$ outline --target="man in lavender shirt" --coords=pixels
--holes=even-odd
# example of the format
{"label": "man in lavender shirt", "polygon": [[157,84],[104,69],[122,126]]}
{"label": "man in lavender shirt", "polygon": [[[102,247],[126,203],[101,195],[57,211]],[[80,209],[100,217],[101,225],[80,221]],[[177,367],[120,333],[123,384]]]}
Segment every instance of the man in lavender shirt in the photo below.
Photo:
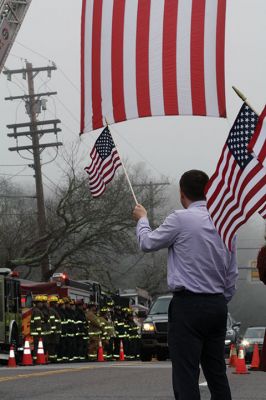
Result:
{"label": "man in lavender shirt", "polygon": [[200,400],[199,381],[200,363],[211,393],[211,400],[231,400],[231,395],[226,373],[226,367],[224,359],[224,343],[226,331],[227,313],[227,304],[235,293],[235,285],[238,274],[236,260],[236,241],[234,240],[233,251],[229,252],[223,243],[215,228],[207,210],[204,190],[209,178],[203,171],[192,170],[184,173],[180,180],[180,200],[185,210],[177,210],[168,216],[160,227],[152,231],[150,226],[145,208],[139,204],[134,208],[133,217],[137,222],[137,236],[140,248],[143,252],[150,252],[168,248],[168,286],[173,295],[169,308],[168,335],[168,341],[173,370],[173,387],[176,400]]}

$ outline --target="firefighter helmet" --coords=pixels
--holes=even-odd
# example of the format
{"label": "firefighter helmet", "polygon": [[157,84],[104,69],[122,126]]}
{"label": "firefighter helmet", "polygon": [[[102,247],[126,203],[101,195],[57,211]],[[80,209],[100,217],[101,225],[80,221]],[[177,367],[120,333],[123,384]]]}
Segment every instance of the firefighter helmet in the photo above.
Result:
{"label": "firefighter helmet", "polygon": [[64,297],[63,300],[65,304],[70,303],[70,298],[66,297]]}
{"label": "firefighter helmet", "polygon": [[49,303],[52,302],[56,302],[57,304],[58,300],[58,297],[54,295],[52,295],[48,297],[48,301]]}
{"label": "firefighter helmet", "polygon": [[42,302],[42,295],[37,295],[34,297],[34,301],[37,302]]}
{"label": "firefighter helmet", "polygon": [[58,303],[59,305],[64,304],[64,300],[62,299],[58,299]]}

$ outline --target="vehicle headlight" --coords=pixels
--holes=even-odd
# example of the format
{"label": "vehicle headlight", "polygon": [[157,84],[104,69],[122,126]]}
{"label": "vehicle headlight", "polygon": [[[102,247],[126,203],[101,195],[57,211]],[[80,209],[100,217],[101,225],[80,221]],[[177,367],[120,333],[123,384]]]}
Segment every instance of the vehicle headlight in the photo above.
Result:
{"label": "vehicle headlight", "polygon": [[251,344],[250,343],[248,340],[244,339],[243,341],[242,339],[241,345],[245,347],[247,347]]}
{"label": "vehicle headlight", "polygon": [[225,340],[225,345],[229,345],[231,342],[231,340]]}
{"label": "vehicle headlight", "polygon": [[142,327],[142,330],[147,332],[150,331],[148,332],[152,332],[156,329],[155,328],[153,323],[144,323]]}

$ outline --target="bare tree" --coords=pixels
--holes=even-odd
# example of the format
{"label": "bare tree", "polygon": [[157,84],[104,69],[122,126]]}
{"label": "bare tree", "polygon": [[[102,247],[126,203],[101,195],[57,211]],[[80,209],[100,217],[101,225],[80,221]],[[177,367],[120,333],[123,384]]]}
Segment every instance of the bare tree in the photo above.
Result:
{"label": "bare tree", "polygon": [[[123,173],[119,173],[102,197],[98,199],[93,199],[88,191],[87,182],[84,178],[84,174],[76,173],[72,166],[62,185],[58,190],[54,198],[47,201],[47,233],[41,238],[36,239],[36,230],[30,229],[23,233],[23,242],[11,255],[8,259],[14,266],[27,265],[33,268],[38,267],[43,258],[48,254],[51,264],[51,268],[47,276],[42,276],[42,280],[47,280],[51,274],[58,270],[74,269],[76,274],[91,277],[98,276],[110,286],[114,285],[111,272],[119,263],[121,256],[134,255],[138,253],[134,236],[134,230],[135,224],[131,217],[132,210],[134,206],[133,200]],[[138,200],[148,207],[148,196],[145,186],[136,186],[136,192]],[[131,178],[133,182],[145,182],[144,168],[131,169]],[[155,205],[157,206],[163,203],[162,191],[155,194]],[[45,252],[41,251],[43,240],[48,244]]]}

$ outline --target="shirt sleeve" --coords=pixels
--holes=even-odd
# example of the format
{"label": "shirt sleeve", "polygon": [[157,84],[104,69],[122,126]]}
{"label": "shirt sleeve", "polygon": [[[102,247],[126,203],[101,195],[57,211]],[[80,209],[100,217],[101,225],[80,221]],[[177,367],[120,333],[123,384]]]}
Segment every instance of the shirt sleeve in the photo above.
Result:
{"label": "shirt sleeve", "polygon": [[145,252],[150,252],[162,249],[167,248],[172,245],[175,240],[177,236],[179,231],[178,226],[178,218],[176,213],[173,213],[168,216],[160,227],[152,231],[147,218],[141,218],[138,222],[136,230],[136,233],[140,249]]}
{"label": "shirt sleeve", "polygon": [[230,301],[235,293],[236,289],[236,283],[238,276],[237,258],[236,245],[236,236],[233,241],[232,251],[230,257],[230,262],[226,279],[226,282],[224,295],[228,303]]}

